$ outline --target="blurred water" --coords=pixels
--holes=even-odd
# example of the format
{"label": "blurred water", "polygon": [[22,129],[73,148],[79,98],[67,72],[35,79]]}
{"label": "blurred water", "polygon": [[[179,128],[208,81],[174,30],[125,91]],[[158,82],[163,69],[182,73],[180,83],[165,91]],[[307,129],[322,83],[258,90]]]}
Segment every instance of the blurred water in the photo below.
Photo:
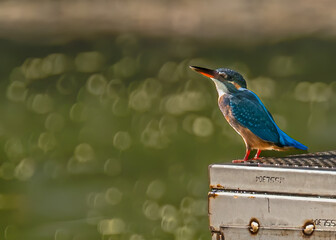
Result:
{"label": "blurred water", "polygon": [[[0,213],[0,238],[8,240],[17,239],[53,239],[57,240],[116,239],[144,240],[151,239],[209,239],[207,216],[207,166],[212,163],[230,161],[244,156],[244,143],[226,122],[217,107],[217,94],[212,82],[189,70],[188,65],[211,67],[230,67],[241,72],[247,79],[248,86],[258,94],[272,113],[281,128],[296,139],[309,146],[310,151],[321,151],[335,148],[336,92],[336,82],[334,76],[334,58],[336,51],[336,42],[307,39],[295,40],[255,46],[232,46],[218,42],[173,41],[160,39],[144,39],[129,35],[122,35],[117,37],[89,42],[77,42],[54,46],[26,45],[2,41],[0,45],[1,80],[0,125]],[[278,155],[282,153],[265,152],[263,156]]]}

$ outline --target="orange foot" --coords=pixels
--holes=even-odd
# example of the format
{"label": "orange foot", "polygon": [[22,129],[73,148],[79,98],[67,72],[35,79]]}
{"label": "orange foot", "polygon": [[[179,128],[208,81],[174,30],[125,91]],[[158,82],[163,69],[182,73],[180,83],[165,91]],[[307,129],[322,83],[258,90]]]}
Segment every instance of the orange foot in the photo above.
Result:
{"label": "orange foot", "polygon": [[232,163],[241,163],[247,161],[251,151],[250,149],[246,149],[246,153],[244,159],[242,160],[233,160]]}
{"label": "orange foot", "polygon": [[258,149],[256,154],[254,158],[252,159],[255,160],[259,159],[259,154],[260,156],[261,151],[262,150]]}
{"label": "orange foot", "polygon": [[246,160],[233,160],[232,163],[242,163],[248,161]]}

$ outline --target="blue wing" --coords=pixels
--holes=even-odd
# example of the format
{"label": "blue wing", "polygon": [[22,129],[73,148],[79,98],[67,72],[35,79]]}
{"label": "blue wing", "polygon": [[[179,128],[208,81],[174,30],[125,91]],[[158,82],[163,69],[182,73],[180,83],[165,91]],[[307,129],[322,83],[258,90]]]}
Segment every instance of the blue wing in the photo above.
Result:
{"label": "blue wing", "polygon": [[242,125],[250,130],[256,135],[260,138],[266,141],[272,142],[280,146],[280,137],[277,128],[269,114],[265,110],[253,93],[248,90],[244,90],[237,93],[230,99],[230,105],[233,115],[238,122]]}
{"label": "blue wing", "polygon": [[301,149],[307,150],[307,147],[300,143],[290,137],[279,128],[274,121],[272,116],[266,108],[258,97],[252,92],[248,90],[241,90],[230,99],[230,105],[233,115],[238,122],[245,127],[247,127],[253,133],[260,138],[266,141],[272,142],[279,146],[290,146]]}

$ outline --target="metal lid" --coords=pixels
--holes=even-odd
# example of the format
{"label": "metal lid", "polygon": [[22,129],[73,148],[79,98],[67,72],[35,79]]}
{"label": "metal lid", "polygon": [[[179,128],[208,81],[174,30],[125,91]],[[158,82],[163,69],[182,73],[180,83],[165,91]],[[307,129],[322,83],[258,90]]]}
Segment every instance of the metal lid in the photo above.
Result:
{"label": "metal lid", "polygon": [[209,166],[210,188],[215,189],[220,189],[258,192],[291,194],[296,195],[311,195],[332,197],[336,197],[336,151],[330,151],[328,152],[323,152],[289,156],[284,158],[262,158],[256,161],[248,161],[244,163],[236,164],[214,164]]}

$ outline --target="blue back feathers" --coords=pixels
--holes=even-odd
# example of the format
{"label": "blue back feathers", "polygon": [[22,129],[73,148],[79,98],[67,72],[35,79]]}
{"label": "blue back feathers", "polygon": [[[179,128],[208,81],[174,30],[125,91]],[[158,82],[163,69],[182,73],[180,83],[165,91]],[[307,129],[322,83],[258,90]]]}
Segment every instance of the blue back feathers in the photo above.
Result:
{"label": "blue back feathers", "polygon": [[273,143],[280,147],[293,147],[304,150],[307,150],[308,148],[290,137],[279,128],[274,121],[272,116],[261,101],[256,94],[246,89],[242,89],[230,97],[230,107],[233,115],[238,122],[243,126],[249,129],[253,133],[257,136],[262,139]]}

